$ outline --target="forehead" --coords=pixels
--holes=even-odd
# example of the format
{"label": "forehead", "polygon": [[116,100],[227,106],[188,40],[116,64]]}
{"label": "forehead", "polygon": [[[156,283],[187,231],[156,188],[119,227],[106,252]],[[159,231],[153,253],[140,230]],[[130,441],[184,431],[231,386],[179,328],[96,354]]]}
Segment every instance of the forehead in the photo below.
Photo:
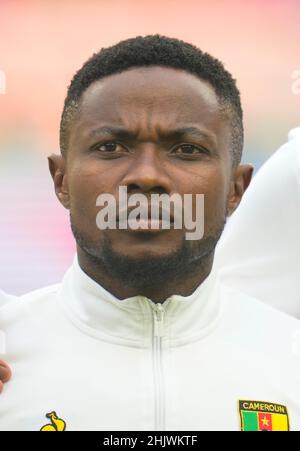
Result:
{"label": "forehead", "polygon": [[84,92],[81,99],[78,119],[75,126],[76,133],[87,134],[93,129],[101,125],[117,125],[133,129],[149,129],[160,128],[165,129],[188,125],[199,125],[209,133],[217,135],[223,134],[228,125],[220,111],[220,105],[213,87],[207,82],[200,79],[194,75],[182,70],[154,66],[143,68],[135,68],[116,74],[111,75],[95,82]]}

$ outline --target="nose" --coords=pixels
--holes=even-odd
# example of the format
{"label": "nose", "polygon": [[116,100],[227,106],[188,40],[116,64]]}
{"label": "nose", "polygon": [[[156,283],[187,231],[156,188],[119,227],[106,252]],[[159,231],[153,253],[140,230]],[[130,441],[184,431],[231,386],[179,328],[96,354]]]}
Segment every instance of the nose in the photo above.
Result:
{"label": "nose", "polygon": [[173,190],[172,182],[170,176],[167,171],[166,166],[162,160],[159,150],[153,145],[149,144],[145,145],[136,152],[136,156],[133,163],[132,161],[123,179],[121,185],[127,186],[127,190],[128,194],[139,193],[154,193],[161,194],[165,193],[170,194]]}

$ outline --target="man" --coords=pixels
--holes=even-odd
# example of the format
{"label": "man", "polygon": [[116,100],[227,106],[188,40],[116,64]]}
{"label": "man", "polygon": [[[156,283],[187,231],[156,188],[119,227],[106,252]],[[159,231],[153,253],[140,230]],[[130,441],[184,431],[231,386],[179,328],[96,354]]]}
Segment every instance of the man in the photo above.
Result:
{"label": "man", "polygon": [[300,240],[299,236],[300,220],[300,126],[290,131],[288,140],[259,170],[242,200],[241,204],[232,216],[217,247],[215,265],[219,267],[222,279],[228,284],[240,289],[244,292],[261,300],[295,317],[300,318],[299,268]]}
{"label": "man", "polygon": [[[0,398],[0,430],[277,430],[300,429],[299,356],[293,347],[295,335],[299,330],[299,322],[237,291],[222,286],[212,268],[215,248],[227,217],[234,211],[251,179],[252,166],[240,164],[243,141],[242,113],[239,92],[233,79],[220,62],[190,44],[157,35],[130,39],[96,53],[75,75],[69,87],[62,116],[60,133],[61,155],[51,155],[49,163],[57,197],[70,214],[72,230],[77,243],[77,255],[61,284],[30,293],[1,311],[0,327],[6,334],[8,364],[13,365],[14,375]],[[174,227],[163,229],[163,209],[158,218],[152,216],[152,200],[154,195],[166,195],[169,199],[174,193],[181,198],[192,195],[192,211],[197,213],[197,195],[204,195],[204,231],[201,239],[186,239],[187,225],[176,229],[177,217],[172,209],[171,222]],[[100,195],[106,195],[121,204],[120,187],[125,187],[130,197],[143,195],[151,201],[151,212],[146,220],[141,216],[140,228],[123,228],[123,208],[116,216],[117,229],[100,227]]]}

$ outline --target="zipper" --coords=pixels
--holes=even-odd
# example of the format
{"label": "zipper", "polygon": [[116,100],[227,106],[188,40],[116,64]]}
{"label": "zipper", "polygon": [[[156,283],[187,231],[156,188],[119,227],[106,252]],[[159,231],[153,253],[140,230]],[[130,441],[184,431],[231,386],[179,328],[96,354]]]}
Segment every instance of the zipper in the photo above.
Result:
{"label": "zipper", "polygon": [[162,303],[152,304],[153,314],[153,344],[152,348],[153,352],[153,372],[154,378],[155,400],[155,430],[161,431],[165,430],[165,396],[164,381],[162,359],[162,339],[164,331],[164,314],[165,312]]}

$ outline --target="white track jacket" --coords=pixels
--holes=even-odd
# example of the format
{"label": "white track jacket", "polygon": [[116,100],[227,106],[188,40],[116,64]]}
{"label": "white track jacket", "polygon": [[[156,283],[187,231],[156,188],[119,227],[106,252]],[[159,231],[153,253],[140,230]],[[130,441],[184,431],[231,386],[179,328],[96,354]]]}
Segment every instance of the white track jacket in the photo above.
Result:
{"label": "white track jacket", "polygon": [[5,339],[5,352],[0,357],[6,360],[13,369],[13,375],[0,398],[0,430],[23,430],[27,431],[52,430],[160,431],[241,430],[300,430],[300,324],[298,320],[220,283],[214,272],[189,296],[173,295],[163,303],[157,305],[142,295],[119,300],[85,274],[75,258],[73,265],[67,272],[61,284],[38,290],[4,304],[0,309],[0,328]]}

